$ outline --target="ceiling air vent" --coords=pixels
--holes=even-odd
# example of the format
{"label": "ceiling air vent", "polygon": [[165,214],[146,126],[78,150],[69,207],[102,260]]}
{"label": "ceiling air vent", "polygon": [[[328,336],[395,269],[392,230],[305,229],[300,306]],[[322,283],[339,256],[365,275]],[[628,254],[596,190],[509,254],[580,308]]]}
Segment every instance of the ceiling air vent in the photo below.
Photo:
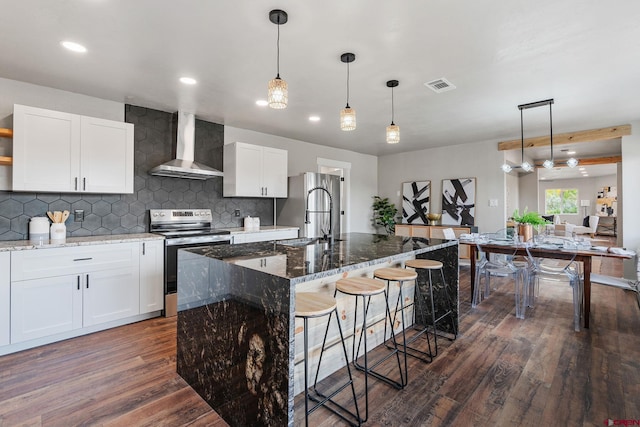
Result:
{"label": "ceiling air vent", "polygon": [[441,93],[452,90],[456,88],[453,84],[443,77],[429,82],[425,83],[425,85],[432,90],[437,93]]}

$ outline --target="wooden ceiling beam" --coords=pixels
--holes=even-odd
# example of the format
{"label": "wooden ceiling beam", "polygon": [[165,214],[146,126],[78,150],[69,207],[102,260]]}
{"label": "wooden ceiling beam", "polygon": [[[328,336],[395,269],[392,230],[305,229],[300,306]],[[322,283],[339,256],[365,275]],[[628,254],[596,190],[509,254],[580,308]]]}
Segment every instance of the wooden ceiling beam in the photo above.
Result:
{"label": "wooden ceiling beam", "polygon": [[[583,158],[577,159],[579,162],[578,166],[587,166],[594,165],[607,164],[618,163],[622,161],[622,156],[604,156],[606,157],[588,158]],[[566,164],[566,160],[557,160],[554,167],[568,167]],[[541,168],[543,162],[536,162],[535,165],[536,168]]]}
{"label": "wooden ceiling beam", "polygon": [[[554,135],[553,140],[554,146],[566,144],[609,140],[631,135],[631,125],[622,125],[604,128],[573,132]],[[545,136],[528,138],[524,139],[524,148],[550,146],[549,135]],[[505,141],[498,143],[498,151],[521,149],[521,139]]]}

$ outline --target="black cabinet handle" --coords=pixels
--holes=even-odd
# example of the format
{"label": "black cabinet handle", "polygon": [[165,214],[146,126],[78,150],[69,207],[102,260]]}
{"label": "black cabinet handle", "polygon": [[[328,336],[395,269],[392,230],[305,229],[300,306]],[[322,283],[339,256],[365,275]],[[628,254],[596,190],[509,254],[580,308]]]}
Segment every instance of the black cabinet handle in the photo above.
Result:
{"label": "black cabinet handle", "polygon": [[80,290],[80,276],[77,276],[77,290]]}
{"label": "black cabinet handle", "polygon": [[86,191],[86,178],[83,178],[83,191]]}
{"label": "black cabinet handle", "polygon": [[75,177],[74,180],[75,181],[74,186],[74,190],[76,190],[77,192],[78,188],[78,177]]}
{"label": "black cabinet handle", "polygon": [[146,253],[146,246],[145,242],[143,242],[142,249],[142,255],[145,255]]}
{"label": "black cabinet handle", "polygon": [[88,290],[89,286],[89,274],[87,274],[86,277],[86,287]]}
{"label": "black cabinet handle", "polygon": [[86,258],[81,258],[75,259],[72,261],[81,261],[92,260],[92,257],[88,257]]}

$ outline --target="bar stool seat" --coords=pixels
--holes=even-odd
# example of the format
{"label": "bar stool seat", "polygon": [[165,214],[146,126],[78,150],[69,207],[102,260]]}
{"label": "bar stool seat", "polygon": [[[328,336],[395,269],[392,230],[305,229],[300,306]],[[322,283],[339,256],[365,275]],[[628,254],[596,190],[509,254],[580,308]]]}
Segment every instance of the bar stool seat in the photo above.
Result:
{"label": "bar stool seat", "polygon": [[[305,403],[305,425],[308,425],[308,416],[321,406],[329,410],[353,426],[360,426],[361,422],[353,380],[350,370],[346,348],[337,310],[337,303],[335,297],[317,292],[297,292],[295,296],[295,316],[304,320],[304,365]],[[319,373],[326,342],[327,334],[333,313],[335,314],[347,368],[349,380],[328,395],[317,390],[318,373]],[[327,326],[318,362],[313,389],[315,395],[309,394],[308,373],[308,352],[309,348],[308,329],[308,319],[320,317],[329,315]],[[350,385],[355,409],[355,414],[331,399],[342,391]],[[317,403],[309,409],[309,399]]]}
{"label": "bar stool seat", "polygon": [[[405,261],[405,266],[417,270],[423,269],[428,271],[428,281],[425,283],[428,287],[430,299],[431,311],[430,309],[432,331],[434,339],[435,351],[431,356],[432,360],[438,353],[437,337],[438,335],[436,327],[438,322],[449,316],[451,321],[451,326],[453,333],[453,340],[456,340],[457,332],[453,315],[454,311],[452,302],[450,296],[446,291],[446,283],[443,271],[443,263],[439,261],[427,259],[414,259]],[[443,287],[442,290],[447,304],[446,311],[437,318],[435,316],[435,306],[433,294],[433,286],[432,271],[439,271]],[[416,284],[416,299],[420,298],[421,306],[424,306],[423,299],[421,295],[419,284]],[[426,320],[427,316],[422,310],[425,321],[425,330],[427,329]]]}
{"label": "bar stool seat", "polygon": [[[363,315],[361,328],[359,337],[357,333],[357,322],[354,318],[353,335],[352,362],[355,368],[365,373],[365,417],[360,421],[365,422],[368,418],[368,379],[369,375],[374,377],[397,389],[402,389],[406,384],[406,367],[403,374],[398,348],[393,348],[391,352],[379,358],[376,362],[370,363],[368,359],[367,332],[367,316],[369,309],[370,302],[372,297],[379,295],[383,295],[386,312],[385,315],[385,332],[386,330],[386,322],[391,320],[390,311],[388,301],[387,288],[384,282],[376,279],[364,277],[354,277],[341,279],[336,282],[335,295],[337,292],[356,297],[354,315],[357,319],[358,307],[358,299],[362,296],[363,310]],[[375,370],[376,367],[390,358],[395,355],[400,376],[400,381],[396,381],[387,375],[382,374]],[[364,364],[360,364],[357,360],[359,356],[361,344],[364,348]],[[356,339],[359,341],[356,350]],[[392,328],[392,335],[395,341]]]}
{"label": "bar stool seat", "polygon": [[387,267],[374,270],[374,277],[382,279],[389,281],[409,281],[417,279],[417,273],[413,271],[400,268]]}
{"label": "bar stool seat", "polygon": [[405,262],[405,266],[417,269],[427,269],[434,270],[443,268],[442,262],[433,260],[425,259],[414,259],[412,260],[408,260]]}

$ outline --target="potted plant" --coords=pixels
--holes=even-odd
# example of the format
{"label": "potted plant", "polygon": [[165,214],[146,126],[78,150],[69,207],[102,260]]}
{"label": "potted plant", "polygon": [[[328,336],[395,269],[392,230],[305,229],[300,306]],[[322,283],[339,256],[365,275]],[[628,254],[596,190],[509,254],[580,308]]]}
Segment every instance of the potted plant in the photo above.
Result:
{"label": "potted plant", "polygon": [[383,226],[387,234],[393,234],[395,231],[396,217],[398,210],[394,204],[390,202],[388,198],[382,198],[379,196],[373,196],[374,200],[372,205],[374,214],[373,221],[375,226]]}
{"label": "potted plant", "polygon": [[519,214],[519,210],[517,209],[513,212],[512,218],[518,225],[518,235],[523,236],[523,240],[526,241],[530,240],[533,236],[533,226],[539,227],[548,223],[539,213],[533,211],[529,212],[526,206],[522,215]]}

